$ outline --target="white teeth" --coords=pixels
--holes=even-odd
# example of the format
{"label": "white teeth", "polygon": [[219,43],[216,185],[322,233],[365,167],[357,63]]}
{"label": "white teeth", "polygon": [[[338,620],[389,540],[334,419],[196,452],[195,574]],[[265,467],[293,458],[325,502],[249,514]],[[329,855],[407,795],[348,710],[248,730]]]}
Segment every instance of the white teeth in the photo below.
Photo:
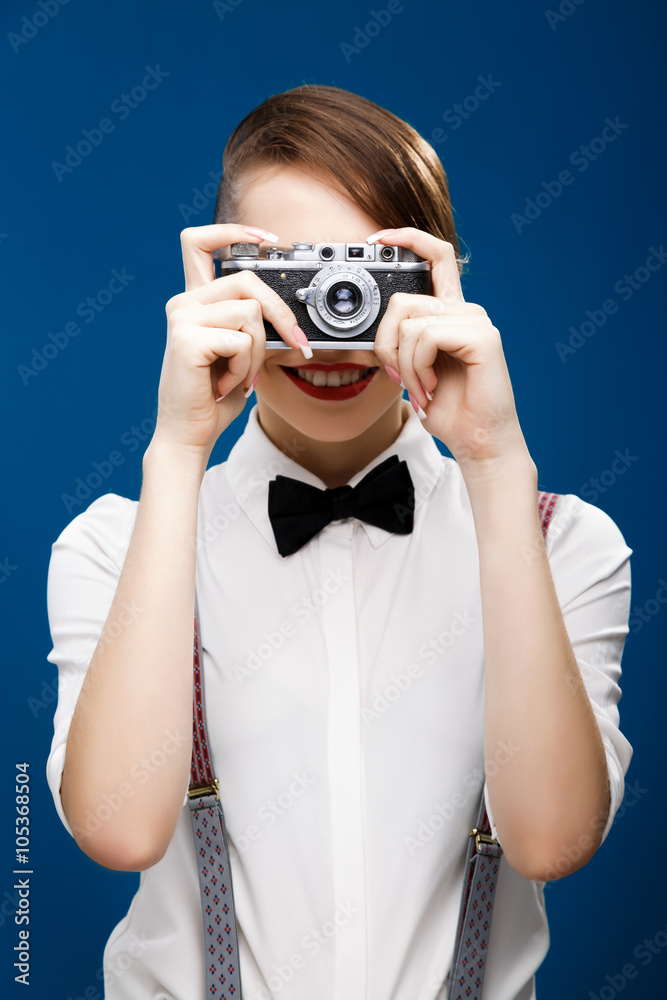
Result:
{"label": "white teeth", "polygon": [[371,369],[357,370],[347,369],[329,372],[318,370],[296,369],[296,373],[298,377],[316,386],[324,386],[337,387],[354,383],[367,376]]}

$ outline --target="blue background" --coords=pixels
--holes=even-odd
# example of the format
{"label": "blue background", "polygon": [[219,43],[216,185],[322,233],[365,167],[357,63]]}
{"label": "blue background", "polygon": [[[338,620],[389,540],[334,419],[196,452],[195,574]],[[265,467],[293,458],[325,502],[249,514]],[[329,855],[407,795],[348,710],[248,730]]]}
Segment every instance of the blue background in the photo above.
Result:
{"label": "blue background", "polygon": [[[661,270],[628,295],[613,287],[667,240],[664,198],[664,6],[655,2],[565,1],[559,20],[550,19],[543,3],[442,3],[435,0],[411,0],[357,53],[342,49],[386,2],[320,4],[237,0],[219,13],[211,3],[70,1],[49,18],[35,0],[4,1],[0,39],[4,132],[0,253],[3,280],[3,425],[5,429],[0,601],[5,615],[0,793],[3,803],[0,833],[0,990],[6,998],[28,994],[13,982],[13,785],[16,761],[29,760],[32,778],[31,993],[57,1000],[97,997],[103,945],[129,904],[139,876],[102,869],[80,852],[59,821],[43,773],[52,735],[55,668],[45,660],[51,646],[44,596],[51,544],[72,517],[105,491],[138,499],[142,456],[152,428],[166,330],[164,303],[183,287],[179,230],[212,221],[214,197],[203,193],[234,124],[267,96],[306,82],[330,83],[358,92],[402,116],[434,143],[448,173],[459,234],[472,255],[464,295],[484,306],[501,333],[522,427],[539,472],[539,488],[580,495],[609,513],[632,549],[633,607],[643,611],[625,643],[621,726],[634,748],[627,794],[608,840],[588,866],[547,888],[552,947],[537,977],[539,1000],[615,995],[609,980],[631,961],[640,973],[622,989],[624,999],[665,996],[667,947],[642,966],[632,951],[667,927],[664,895],[651,881],[665,817],[662,726],[665,700],[665,593],[663,414],[665,355]],[[82,162],[58,179],[52,165],[106,116],[116,127]],[[124,460],[89,498],[72,509],[61,499],[116,449]],[[134,278],[90,323],[76,316],[77,305],[106,287],[114,268]],[[149,65],[169,74],[124,120],[111,110],[114,101],[140,83]],[[609,298],[618,310],[563,361],[556,348]],[[574,179],[520,231],[511,219],[566,168]],[[607,116],[627,126],[583,171],[569,160],[572,153],[601,135]],[[490,74],[499,86],[455,127],[454,109]],[[82,331],[37,371],[37,357],[55,334],[77,318]],[[245,411],[216,445],[211,462],[223,461],[248,418]],[[619,475],[611,471],[617,450],[633,457]],[[128,443],[143,421],[144,443]]]}

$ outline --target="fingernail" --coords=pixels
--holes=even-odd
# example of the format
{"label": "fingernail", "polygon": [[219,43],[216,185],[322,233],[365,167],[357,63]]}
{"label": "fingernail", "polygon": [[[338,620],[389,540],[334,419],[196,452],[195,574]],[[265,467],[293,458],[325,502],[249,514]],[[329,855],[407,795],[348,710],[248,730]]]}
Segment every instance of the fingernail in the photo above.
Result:
{"label": "fingernail", "polygon": [[420,384],[422,389],[426,395],[430,402],[433,398],[432,394],[426,389],[426,388],[420,380]]}
{"label": "fingernail", "polygon": [[293,333],[295,337],[300,343],[301,349],[306,359],[312,358],[313,354],[308,339],[302,329],[297,324],[294,327]]}
{"label": "fingernail", "polygon": [[245,232],[250,235],[257,236],[270,241],[277,242],[279,238],[278,235],[257,227],[243,227]]}
{"label": "fingernail", "polygon": [[395,228],[391,228],[387,229],[381,230],[367,237],[366,241],[369,245],[375,242],[379,239],[395,232]]}
{"label": "fingernail", "polygon": [[409,399],[415,411],[421,420],[426,419],[426,413],[419,404],[414,396],[408,391]]}
{"label": "fingernail", "polygon": [[398,384],[403,388],[406,388],[402,380],[398,371],[392,367],[386,364],[385,369],[390,378]]}
{"label": "fingernail", "polygon": [[216,403],[220,401],[225,398],[224,394],[223,396],[217,397],[215,400]]}
{"label": "fingernail", "polygon": [[245,398],[248,398],[254,390],[260,376],[260,372],[258,372],[250,387],[246,391],[244,394]]}

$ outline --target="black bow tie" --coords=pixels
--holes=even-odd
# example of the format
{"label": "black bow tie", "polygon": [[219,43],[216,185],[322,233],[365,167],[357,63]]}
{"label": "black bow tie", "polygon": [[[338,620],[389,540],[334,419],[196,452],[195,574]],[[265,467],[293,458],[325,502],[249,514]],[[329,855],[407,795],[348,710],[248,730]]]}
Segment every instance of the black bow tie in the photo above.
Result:
{"label": "black bow tie", "polygon": [[398,534],[407,534],[413,531],[414,486],[405,460],[401,460],[394,454],[368,472],[354,488],[348,485],[323,489],[290,477],[279,475],[268,483],[268,511],[279,553],[284,557],[297,551],[331,521],[355,516],[362,520]]}

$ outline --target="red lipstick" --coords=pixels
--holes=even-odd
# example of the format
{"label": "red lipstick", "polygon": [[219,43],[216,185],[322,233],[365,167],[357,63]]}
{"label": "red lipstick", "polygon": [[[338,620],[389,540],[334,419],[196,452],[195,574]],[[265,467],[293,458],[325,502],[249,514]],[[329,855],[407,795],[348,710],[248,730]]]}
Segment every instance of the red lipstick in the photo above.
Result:
{"label": "red lipstick", "polygon": [[[377,368],[354,363],[345,362],[329,364],[313,363],[290,367],[280,366],[292,383],[302,391],[314,398],[333,401],[350,399],[364,391],[376,375]],[[321,386],[316,386],[301,378],[293,370],[298,368],[307,370],[326,371],[341,371],[348,370],[363,371],[371,368],[367,376],[354,383],[337,387]]]}

